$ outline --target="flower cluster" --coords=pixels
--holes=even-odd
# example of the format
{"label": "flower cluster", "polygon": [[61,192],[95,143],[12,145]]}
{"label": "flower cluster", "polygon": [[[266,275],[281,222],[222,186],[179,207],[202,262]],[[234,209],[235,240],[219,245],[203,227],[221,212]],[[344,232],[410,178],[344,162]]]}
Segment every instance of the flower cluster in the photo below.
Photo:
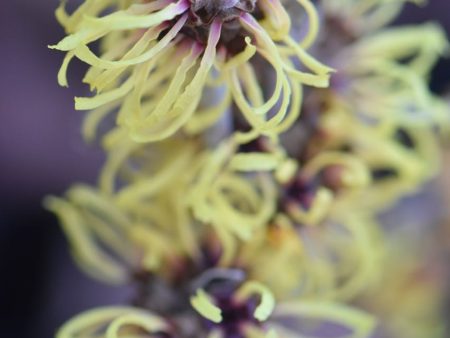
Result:
{"label": "flower cluster", "polygon": [[82,131],[87,141],[99,137],[107,157],[99,176],[98,186],[74,185],[63,198],[48,197],[44,204],[59,217],[77,263],[87,274],[108,284],[133,284],[137,293],[129,305],[93,309],[70,320],[58,331],[57,338],[218,337],[224,338],[259,337],[331,337],[369,337],[375,326],[375,316],[347,304],[366,290],[379,285],[386,252],[378,215],[403,197],[418,190],[439,168],[439,136],[448,132],[448,107],[428,90],[427,79],[436,60],[448,49],[447,40],[440,27],[434,24],[379,30],[401,10],[404,1],[360,0],[288,0],[86,0],[69,15],[62,4],[55,13],[68,35],[52,48],[67,52],[57,79],[66,87],[68,65],[76,57],[90,66],[83,79],[95,93],[92,97],[75,97],[75,109],[88,110]]}

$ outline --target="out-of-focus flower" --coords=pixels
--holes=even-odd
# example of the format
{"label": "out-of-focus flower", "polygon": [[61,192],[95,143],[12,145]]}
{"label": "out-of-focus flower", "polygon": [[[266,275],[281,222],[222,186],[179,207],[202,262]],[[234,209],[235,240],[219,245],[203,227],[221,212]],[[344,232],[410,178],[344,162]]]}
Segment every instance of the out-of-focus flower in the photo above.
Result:
{"label": "out-of-focus flower", "polygon": [[[123,131],[118,130],[117,134],[109,134],[104,143],[105,148],[109,150],[109,155],[99,177],[99,189],[78,185],[68,191],[66,200],[50,198],[46,202],[48,207],[59,215],[72,246],[77,261],[81,266],[106,282],[124,282],[127,271],[135,268],[141,255],[147,264],[144,269],[156,270],[174,255],[186,255],[192,257],[199,254],[198,237],[202,233],[195,222],[213,226],[221,242],[221,262],[229,264],[236,253],[236,239],[249,240],[255,231],[265,228],[275,211],[276,195],[275,187],[268,174],[261,174],[250,180],[241,172],[235,171],[234,166],[243,169],[246,159],[237,156],[232,152],[238,145],[233,140],[225,141],[217,151],[202,150],[198,141],[182,139],[172,139],[158,144],[150,149],[127,138]],[[160,229],[151,231],[146,224]],[[146,248],[138,255],[137,247]],[[253,164],[254,169],[262,165]],[[112,258],[108,253],[114,253]]]}
{"label": "out-of-focus flower", "polygon": [[[220,258],[222,243],[207,235],[209,230],[200,235],[199,230],[184,228],[185,224],[180,224],[179,212],[171,213],[176,207],[159,193],[161,203],[148,201],[143,205],[134,206],[125,213],[126,207],[119,208],[116,202],[87,187],[73,187],[68,194],[69,202],[54,198],[47,200],[47,205],[60,216],[78,262],[91,275],[108,283],[123,283],[136,281],[145,292],[136,294],[136,302],[146,308],[125,307],[108,307],[91,310],[74,318],[63,326],[57,334],[58,338],[80,337],[94,337],[98,330],[119,337],[138,337],[142,334],[189,336],[194,333],[222,337],[265,337],[267,332],[272,337],[294,334],[292,330],[299,330],[285,323],[304,327],[299,331],[319,338],[321,330],[328,325],[338,326],[349,332],[345,337],[366,337],[373,327],[373,320],[370,316],[341,304],[332,302],[325,294],[322,300],[308,299],[306,290],[298,286],[296,271],[300,270],[298,257],[308,264],[308,259],[304,257],[296,235],[285,230],[269,230],[269,246],[257,247],[257,243],[263,244],[256,235],[255,242],[240,247],[243,252],[234,256],[232,261],[223,265]],[[265,286],[256,280],[245,282],[245,276],[265,280],[278,290],[276,296]],[[318,280],[331,277],[325,273],[317,276]],[[191,251],[183,246],[189,237]],[[316,323],[303,326],[304,321]],[[266,259],[257,252],[267,253]],[[261,229],[258,233],[265,235],[266,231]],[[297,295],[294,302],[289,295]],[[295,270],[283,270],[289,266]],[[284,278],[276,278],[281,272]],[[284,231],[287,236],[279,237]]]}
{"label": "out-of-focus flower", "polygon": [[[76,317],[62,328],[58,337],[73,337],[102,323],[118,335],[137,332],[165,332],[170,335],[179,330],[178,334],[189,335],[183,325],[173,327],[171,316],[191,318],[198,324],[192,329],[206,331],[225,337],[232,333],[242,337],[289,332],[289,326],[285,327],[284,317],[297,321],[315,320],[317,326],[301,329],[319,336],[323,325],[339,325],[352,332],[347,337],[365,337],[374,324],[369,316],[333,301],[344,299],[348,289],[355,293],[364,274],[373,267],[365,255],[374,251],[364,235],[367,224],[359,223],[354,228],[346,223],[347,232],[340,235],[327,227],[314,239],[307,239],[288,223],[278,222],[270,226],[270,217],[275,213],[273,183],[262,176],[245,180],[239,170],[259,168],[267,162],[257,158],[252,162],[245,158],[233,156],[232,140],[223,143],[216,152],[201,152],[198,142],[172,139],[151,148],[132,142],[119,132],[115,138],[107,137],[105,147],[114,147],[100,175],[99,189],[78,185],[69,190],[65,199],[47,198],[46,203],[60,218],[71,245],[76,262],[90,275],[107,283],[138,283],[143,290],[165,289],[160,296],[137,294],[137,302],[153,312],[124,307],[101,308]],[[339,257],[339,267],[330,261],[332,256]],[[179,167],[192,167],[180,175]],[[346,276],[342,274],[342,266],[348,266]],[[261,299],[260,307],[256,305],[254,296]],[[276,158],[276,152],[261,155]],[[209,172],[215,178],[212,182],[206,176]],[[209,168],[205,173],[195,168]],[[182,314],[176,315],[179,307],[183,309]],[[154,157],[159,158],[158,165],[153,162]],[[198,317],[194,309],[207,319]],[[186,305],[189,297],[193,307]],[[362,257],[355,262],[354,255]],[[201,188],[206,183],[210,189]],[[144,324],[148,315],[148,327]],[[244,282],[246,277],[253,282]],[[269,317],[275,306],[274,315]]]}
{"label": "out-of-focus flower", "polygon": [[334,151],[345,149],[363,163],[371,173],[372,183],[365,189],[361,189],[357,198],[366,201],[365,207],[378,208],[391,205],[399,198],[416,191],[424,182],[435,174],[439,164],[439,146],[436,132],[444,134],[449,127],[448,109],[442,101],[431,94],[426,82],[431,68],[436,61],[449,47],[441,28],[433,24],[427,24],[422,26],[390,29],[367,37],[342,49],[342,54],[338,55],[335,62],[340,63],[340,72],[332,84],[329,92],[324,95],[322,104],[326,107],[322,112],[318,130],[320,148]]}
{"label": "out-of-focus flower", "polygon": [[[373,329],[374,323],[372,318],[352,308],[325,301],[288,301],[277,304],[269,289],[264,285],[255,281],[247,281],[232,289],[232,295],[224,299],[222,287],[216,295],[213,290],[207,293],[200,289],[195,296],[191,298],[191,303],[200,314],[216,325],[211,325],[213,335],[219,337],[237,336],[242,337],[267,337],[290,336],[299,337],[303,335],[310,337],[319,336],[324,324],[341,326],[350,332],[344,337],[364,337]],[[302,325],[302,320],[312,320],[317,324],[299,329]],[[259,303],[255,303],[254,295],[258,295]]]}
{"label": "out-of-focus flower", "polygon": [[[301,168],[295,179],[287,186],[288,198],[288,212],[298,223],[317,224],[333,210],[346,210],[350,208],[371,208],[374,213],[390,206],[402,197],[417,191],[427,179],[435,175],[439,166],[439,136],[448,132],[449,122],[448,105],[431,93],[428,87],[429,74],[437,59],[449,51],[447,39],[441,27],[433,23],[374,31],[367,16],[377,18],[376,29],[388,22],[380,19],[391,17],[379,15],[401,7],[404,1],[370,1],[334,3],[324,0],[324,32],[338,37],[329,45],[330,38],[325,35],[322,43],[317,46],[317,54],[338,70],[332,79],[330,88],[316,92],[303,104],[308,114],[315,113],[314,122],[309,131],[312,136],[304,141],[305,147],[298,152]],[[334,163],[329,162],[314,175],[306,173],[313,162],[323,162],[322,158],[332,158]],[[336,182],[340,175],[351,176],[351,189],[342,189],[346,184]],[[355,25],[354,29],[359,34],[352,34],[343,27],[346,23]],[[367,23],[367,31],[355,27]]]}
{"label": "out-of-focus flower", "polygon": [[362,35],[369,34],[374,31],[381,28],[395,19],[400,12],[406,2],[411,2],[417,4],[423,4],[424,0],[348,0],[342,1],[325,0],[321,2],[326,16],[333,20],[337,20],[342,23],[341,27],[348,33],[357,38]]}
{"label": "out-of-focus flower", "polygon": [[[196,293],[190,299],[192,309],[172,317],[165,317],[157,316],[155,312],[147,311],[131,307],[107,307],[94,309],[77,316],[63,326],[57,334],[57,338],[69,338],[82,336],[87,338],[96,337],[98,333],[106,336],[119,337],[141,337],[149,334],[166,337],[177,336],[185,336],[202,334],[206,337],[277,337],[281,336],[294,337],[303,337],[303,333],[310,337],[319,337],[325,325],[332,325],[340,327],[346,333],[340,337],[351,338],[366,337],[373,327],[374,323],[372,318],[349,307],[328,302],[311,302],[307,300],[300,302],[286,302],[276,305],[270,291],[263,285],[254,281],[250,281],[238,283],[224,280],[220,288],[212,287],[208,293],[201,289],[197,289]],[[195,324],[200,324],[201,329],[188,332],[183,332],[179,324],[188,321]],[[299,332],[297,327],[302,325],[302,320],[314,321],[315,325],[304,326]]]}
{"label": "out-of-focus flower", "polygon": [[342,50],[336,60],[340,65],[340,73],[333,88],[337,94],[352,104],[352,108],[360,115],[373,119],[378,123],[389,123],[393,120],[410,125],[430,122],[437,118],[441,118],[437,109],[436,100],[430,92],[427,83],[428,78],[431,68],[442,55],[447,52],[449,46],[442,28],[435,24],[423,24],[422,26],[391,28],[376,34],[366,37]]}

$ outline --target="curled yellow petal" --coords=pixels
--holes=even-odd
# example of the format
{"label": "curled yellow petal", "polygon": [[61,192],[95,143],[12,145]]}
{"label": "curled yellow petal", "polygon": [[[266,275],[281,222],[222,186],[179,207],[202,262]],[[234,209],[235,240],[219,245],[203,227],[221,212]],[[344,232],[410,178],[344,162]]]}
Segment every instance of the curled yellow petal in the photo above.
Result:
{"label": "curled yellow petal", "polygon": [[135,308],[123,306],[110,306],[87,311],[76,316],[63,325],[58,331],[56,335],[57,338],[76,338],[82,336],[88,338],[99,337],[93,333],[88,333],[98,330],[104,330],[104,337],[109,338],[128,337],[119,331],[122,326],[130,326],[144,330],[149,333],[160,332],[166,331],[168,327],[166,323],[160,318],[147,311]]}
{"label": "curled yellow petal", "polygon": [[190,298],[190,302],[194,309],[200,314],[207,319],[215,323],[220,323],[222,320],[221,309],[216,306],[212,303],[210,298],[204,290],[198,289],[196,294]]}
{"label": "curled yellow petal", "polygon": [[255,281],[250,281],[245,283],[237,290],[236,295],[237,299],[243,300],[254,294],[255,294],[261,297],[260,304],[256,308],[254,314],[255,318],[261,321],[267,320],[273,311],[275,307],[275,300],[273,295],[269,288],[259,282]]}

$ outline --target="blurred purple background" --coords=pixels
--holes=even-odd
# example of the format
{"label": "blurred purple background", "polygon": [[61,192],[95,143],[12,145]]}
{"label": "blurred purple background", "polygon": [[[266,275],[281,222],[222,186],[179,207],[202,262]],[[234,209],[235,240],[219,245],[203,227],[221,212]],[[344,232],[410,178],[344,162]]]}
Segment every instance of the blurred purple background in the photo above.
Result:
{"label": "blurred purple background", "polygon": [[[127,291],[102,285],[85,277],[74,265],[68,252],[66,243],[54,217],[42,209],[42,197],[47,194],[60,194],[74,181],[93,182],[103,157],[96,147],[84,145],[79,131],[82,114],[73,110],[73,95],[84,95],[87,89],[81,85],[80,79],[84,69],[83,65],[74,62],[69,72],[70,89],[57,86],[56,76],[63,54],[47,49],[46,45],[56,43],[64,34],[54,18],[53,12],[58,4],[58,0],[20,0],[10,1],[2,0],[0,4],[0,117],[0,190],[0,324],[2,337],[49,338],[53,336],[55,328],[71,316],[89,307],[117,303],[127,298]],[[408,5],[399,22],[423,22],[431,19],[441,21],[450,32],[450,0],[431,0],[425,10]],[[450,63],[442,60],[433,75],[433,90],[442,91],[450,84]]]}

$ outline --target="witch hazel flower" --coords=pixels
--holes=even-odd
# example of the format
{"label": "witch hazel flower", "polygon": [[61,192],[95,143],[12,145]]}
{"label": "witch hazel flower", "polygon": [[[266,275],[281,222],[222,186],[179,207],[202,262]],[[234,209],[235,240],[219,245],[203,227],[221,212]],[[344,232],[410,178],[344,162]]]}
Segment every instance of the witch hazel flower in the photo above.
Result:
{"label": "witch hazel flower", "polygon": [[[129,337],[142,337],[150,335],[157,337],[187,337],[196,336],[212,338],[222,338],[231,337],[235,338],[290,337],[321,337],[321,330],[331,325],[342,328],[347,333],[341,336],[347,338],[365,338],[373,328],[374,322],[372,317],[345,305],[325,301],[313,302],[307,300],[301,301],[288,301],[277,304],[270,290],[264,285],[256,281],[236,280],[237,271],[229,269],[214,270],[205,273],[215,275],[215,280],[208,280],[207,291],[200,287],[190,298],[190,308],[183,309],[182,313],[165,316],[160,315],[155,311],[128,306],[111,306],[94,309],[78,315],[61,327],[57,334],[57,338],[67,338],[82,337],[91,338],[101,336],[120,338]],[[317,325],[303,325],[305,320],[313,320]],[[295,325],[304,327],[300,330],[296,330]],[[191,325],[179,325],[189,321]]]}
{"label": "witch hazel flower", "polygon": [[[334,192],[318,184],[321,180],[306,178],[300,173],[292,187],[287,186],[289,192],[303,198],[289,198],[288,213],[296,219],[308,223],[316,223],[305,217],[305,209],[309,209],[316,220],[324,219],[331,208],[345,210],[342,202],[365,209],[369,208],[375,213],[387,208],[404,196],[413,193],[437,172],[439,165],[439,135],[448,130],[448,105],[429,90],[430,73],[439,58],[445,56],[450,48],[444,29],[435,23],[392,27],[388,27],[378,31],[374,28],[382,28],[392,17],[384,15],[394,8],[400,9],[405,1],[348,1],[339,6],[333,1],[322,1],[324,11],[323,30],[317,48],[316,53],[338,70],[327,89],[314,91],[312,97],[307,97],[304,104],[304,112],[316,112],[314,125],[307,125],[312,137],[306,141],[301,161],[308,168],[308,162],[332,152],[342,159],[352,157],[365,168],[366,184],[352,191],[352,196],[345,202],[339,192],[339,201],[333,201]],[[378,18],[377,25],[372,27],[369,17]],[[351,27],[355,22],[363,25],[367,30]]]}
{"label": "witch hazel flower", "polygon": [[[159,246],[165,246],[167,250],[160,257],[166,261],[159,268],[150,270],[154,264],[149,264],[146,255],[128,267],[128,278],[134,278],[143,292],[137,294],[136,305],[110,306],[89,310],[73,318],[61,327],[57,333],[56,338],[89,337],[101,335],[115,337],[138,337],[149,335],[160,337],[190,337],[194,335],[204,337],[301,337],[305,334],[310,337],[322,337],[320,328],[330,325],[342,327],[348,334],[342,337],[367,337],[375,324],[372,317],[353,308],[328,300],[310,300],[306,297],[291,296],[298,286],[294,285],[286,287],[285,279],[275,278],[267,281],[280,291],[280,287],[285,291],[275,295],[268,286],[256,279],[248,279],[249,274],[257,278],[264,277],[291,262],[292,253],[300,251],[284,250],[293,244],[293,237],[277,236],[273,239],[283,248],[267,261],[262,274],[255,269],[257,261],[252,261],[251,247],[245,247],[246,253],[235,257],[236,261],[228,265],[220,265],[220,248],[215,239],[207,234],[197,237],[198,254],[190,256],[176,249],[181,234],[176,235],[176,229],[168,229],[167,224],[158,224],[154,221],[161,220],[152,203],[148,203],[148,210],[141,210],[141,217],[135,217],[135,221],[124,225],[123,240],[127,238],[134,242],[134,252],[143,252],[157,256]],[[106,199],[92,207],[93,198],[86,199],[73,197],[71,203],[83,204],[88,213],[80,212],[88,222],[94,223],[96,215],[104,213],[106,204],[118,213],[119,209]],[[111,234],[117,231],[113,224],[107,232],[105,226],[98,234],[100,239],[111,247],[103,252],[121,254],[120,242],[113,243]],[[91,235],[87,234],[84,239],[82,235],[72,237],[73,244],[84,251],[92,251],[85,239]],[[82,224],[69,217],[64,223],[83,234]],[[50,200],[48,204],[65,215],[71,214],[59,206],[60,200]],[[108,266],[104,260],[96,268]],[[306,325],[312,319],[318,326]],[[106,276],[105,281],[111,282],[111,276]],[[300,329],[292,327],[289,323],[298,325]],[[101,250],[95,253],[102,258]],[[159,209],[165,214],[169,209]],[[152,223],[144,223],[153,217]],[[286,270],[288,276],[293,272]],[[98,223],[94,228],[100,229]]]}
{"label": "witch hazel flower", "polygon": [[[309,19],[310,27],[300,44],[290,36],[291,19],[281,3],[277,0],[239,1],[178,1],[159,0],[125,6],[120,1],[87,1],[69,16],[61,6],[56,13],[69,35],[52,48],[67,52],[58,77],[60,85],[67,85],[66,72],[70,61],[75,57],[91,66],[84,79],[97,94],[92,97],[75,99],[75,109],[92,110],[94,128],[106,114],[117,111],[117,123],[126,128],[133,139],[139,142],[150,142],[160,140],[174,134],[194,117],[197,121],[187,131],[197,133],[215,123],[223,114],[231,103],[235,102],[249,123],[258,133],[277,134],[286,129],[294,122],[299,113],[302,94],[301,85],[305,84],[320,87],[327,87],[331,69],[310,56],[305,50],[314,40],[318,30],[318,16],[312,3],[307,0],[299,1]],[[256,56],[264,61],[275,74],[275,82],[272,94],[266,95],[263,90],[255,63]],[[203,92],[206,87],[222,88],[219,107],[201,106]],[[99,57],[91,51],[90,44],[100,40],[102,53]],[[297,69],[298,64],[312,72]]]}
{"label": "witch hazel flower", "polygon": [[[326,301],[311,302],[307,300],[297,301],[286,301],[278,304],[269,288],[259,282],[251,280],[237,283],[228,287],[213,288],[207,292],[202,289],[198,289],[195,295],[191,297],[191,303],[194,309],[205,319],[204,324],[209,332],[208,337],[267,337],[271,338],[280,337],[303,337],[306,333],[307,337],[320,337],[320,332],[324,324],[341,326],[351,333],[343,337],[366,337],[373,328],[374,322],[370,316],[349,307]],[[318,323],[318,327],[301,329],[289,327],[286,323],[290,321],[300,326],[303,320],[314,320]]]}
{"label": "witch hazel flower", "polygon": [[[94,188],[79,185],[71,188],[64,199],[51,197],[46,200],[46,205],[60,217],[77,262],[91,276],[109,284],[134,284],[136,292],[131,305],[109,306],[90,310],[75,317],[62,326],[57,333],[56,338],[93,337],[100,335],[115,337],[138,337],[149,335],[160,337],[265,337],[292,336],[294,332],[287,322],[298,323],[301,328],[296,334],[308,334],[312,337],[322,337],[321,333],[304,324],[312,320],[320,326],[333,325],[341,326],[349,332],[348,337],[366,337],[373,328],[374,320],[367,314],[329,299],[313,300],[298,294],[298,274],[303,275],[309,260],[304,260],[299,238],[288,228],[273,229],[259,228],[250,243],[240,243],[240,252],[235,251],[231,260],[223,260],[226,245],[214,227],[189,226],[192,221],[184,208],[185,204],[179,193],[182,182],[172,175],[171,182],[160,183],[159,190],[148,191],[146,198],[142,201],[142,191],[131,181],[129,186],[124,186],[115,195],[109,196]],[[129,198],[135,196],[131,203],[123,203],[121,195],[125,190]],[[323,282],[323,272],[316,277]],[[287,276],[278,278],[283,270]],[[136,177],[136,182],[146,185]]]}
{"label": "witch hazel flower", "polygon": [[[373,326],[373,320],[370,316],[332,300],[337,294],[340,298],[349,287],[353,292],[361,281],[362,267],[342,288],[343,276],[334,266],[335,258],[342,256],[352,262],[355,251],[352,246],[355,242],[364,249],[358,257],[364,258],[372,246],[355,236],[344,246],[334,233],[329,247],[336,246],[332,258],[316,257],[320,240],[310,258],[304,249],[300,236],[289,226],[275,227],[268,225],[254,228],[251,241],[230,241],[219,232],[229,225],[220,222],[220,217],[211,219],[219,226],[202,227],[191,218],[183,191],[188,190],[189,175],[179,175],[179,168],[195,167],[194,162],[203,165],[201,157],[195,157],[196,141],[167,140],[156,145],[161,148],[146,154],[149,147],[126,140],[135,146],[122,161],[115,154],[108,159],[102,174],[114,180],[101,180],[103,187],[96,189],[79,185],[71,188],[64,199],[48,197],[46,205],[60,217],[77,262],[90,276],[110,284],[128,284],[137,278],[139,292],[132,306],[117,306],[94,309],[74,317],[58,331],[57,338],[84,337],[88,338],[100,333],[114,337],[137,337],[147,334],[164,337],[180,336],[189,338],[195,331],[199,336],[217,337],[282,337],[294,334],[286,321],[298,323],[297,334],[309,333],[309,321],[326,325],[341,326],[350,333],[347,337],[367,337]],[[208,205],[218,214],[245,227],[247,221],[258,217],[248,214],[248,207],[256,204],[258,191],[251,191],[251,180],[231,176],[228,170],[217,181],[219,190],[211,189],[229,199],[229,210],[222,203]],[[119,139],[109,141],[108,146],[118,149],[126,141]],[[358,223],[353,228],[365,238],[366,224]],[[151,167],[153,156],[158,156],[161,162],[155,172]],[[242,169],[250,165],[241,159],[232,165]],[[322,337],[320,332],[310,332],[309,337]],[[320,291],[322,301],[312,298]],[[230,256],[230,245],[235,247]],[[334,297],[323,298],[324,293]],[[121,176],[130,181],[127,185]],[[369,263],[362,266],[372,268]]]}

